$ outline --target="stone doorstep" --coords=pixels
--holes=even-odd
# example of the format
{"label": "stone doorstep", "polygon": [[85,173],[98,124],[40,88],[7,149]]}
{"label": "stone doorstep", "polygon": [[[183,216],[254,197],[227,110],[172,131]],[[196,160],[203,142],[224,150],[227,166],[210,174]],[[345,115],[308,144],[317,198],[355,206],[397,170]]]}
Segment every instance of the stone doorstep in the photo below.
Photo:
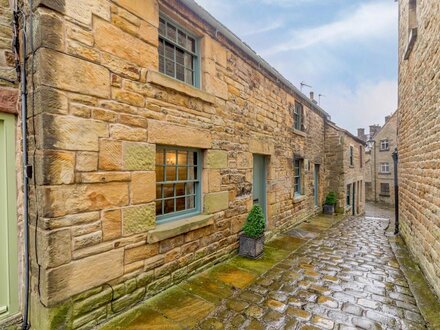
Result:
{"label": "stone doorstep", "polygon": [[407,281],[411,291],[416,301],[418,307],[427,324],[430,329],[440,329],[440,300],[434,293],[426,280],[424,275],[414,260],[403,239],[401,236],[389,236],[388,239],[402,271]]}
{"label": "stone doorstep", "polygon": [[[202,302],[207,305],[203,313],[206,318],[221,304],[223,296],[218,292],[226,288],[225,294],[229,297],[244,290],[276,265],[284,261],[292,253],[320,236],[319,234],[313,238],[301,240],[281,234],[276,236],[267,244],[267,251],[261,259],[251,260],[236,256],[209,269],[193,276],[179,284],[168,289],[135,307],[123,313],[103,324],[101,329],[106,330],[118,325],[117,330],[122,325],[140,325],[147,321],[146,317],[139,314],[139,310],[153,310],[176,325],[188,322],[188,318],[180,319],[182,313],[187,313],[187,306],[177,303],[176,308],[164,312],[157,307],[162,300],[166,301],[170,295],[175,295],[176,301],[186,298],[177,292],[186,292],[186,297],[192,297],[195,303]],[[319,215],[306,219],[308,225],[316,224],[318,231],[321,232],[333,227],[346,218],[344,215],[333,217]],[[167,231],[165,225],[154,233],[159,234],[163,230],[164,236],[169,231],[174,232],[172,225]],[[212,217],[202,216],[201,223],[212,221]],[[306,222],[304,221],[293,226],[293,228],[300,226]],[[218,299],[212,299],[215,294],[222,297]],[[296,241],[287,244],[286,240],[292,239]],[[325,219],[325,223],[319,223],[320,219]],[[205,288],[210,292],[200,292]],[[328,219],[334,219],[334,222],[329,222]],[[193,221],[197,225],[198,221]],[[279,244],[275,243],[280,240]]]}

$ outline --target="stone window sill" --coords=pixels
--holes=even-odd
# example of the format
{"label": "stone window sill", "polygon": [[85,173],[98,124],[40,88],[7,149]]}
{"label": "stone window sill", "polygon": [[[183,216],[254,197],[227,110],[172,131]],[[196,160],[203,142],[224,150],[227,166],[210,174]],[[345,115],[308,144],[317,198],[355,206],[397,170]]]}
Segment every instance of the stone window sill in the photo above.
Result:
{"label": "stone window sill", "polygon": [[294,134],[304,137],[306,137],[307,133],[306,135],[306,132],[292,128],[291,130]]}
{"label": "stone window sill", "polygon": [[382,194],[379,194],[380,197],[390,197],[390,194],[380,193]]}
{"label": "stone window sill", "polygon": [[377,174],[381,175],[390,176],[391,174],[391,172],[380,172]]}
{"label": "stone window sill", "polygon": [[170,238],[192,231],[198,229],[214,224],[214,219],[213,215],[203,215],[203,214],[188,218],[158,225],[157,225],[155,229],[148,231],[147,236],[147,242],[150,244],[154,243]]}
{"label": "stone window sill", "polygon": [[294,200],[293,198],[294,203],[298,203],[304,201],[306,199],[306,195],[294,195]]}
{"label": "stone window sill", "polygon": [[389,148],[385,149],[379,149],[380,152],[386,152],[390,150]]}
{"label": "stone window sill", "polygon": [[409,58],[417,38],[418,31],[417,27],[415,28],[411,28],[409,34],[409,38],[408,43],[404,52],[404,60],[408,60]]}
{"label": "stone window sill", "polygon": [[194,98],[197,98],[208,103],[213,104],[215,103],[216,99],[214,96],[199,89],[178,80],[156,71],[149,70],[147,74],[147,82],[177,91],[178,92]]}

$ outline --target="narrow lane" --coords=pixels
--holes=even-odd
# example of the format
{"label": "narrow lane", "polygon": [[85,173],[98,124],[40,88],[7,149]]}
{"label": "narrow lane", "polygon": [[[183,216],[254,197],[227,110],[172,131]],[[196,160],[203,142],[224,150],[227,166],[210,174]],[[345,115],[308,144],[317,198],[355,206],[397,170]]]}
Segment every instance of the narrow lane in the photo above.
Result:
{"label": "narrow lane", "polygon": [[251,285],[223,301],[208,318],[199,324],[199,328],[204,329],[226,328],[233,329],[401,329],[425,329],[426,325],[392,250],[385,233],[388,224],[388,220],[381,220],[380,212],[364,217],[350,217],[324,232],[261,276]]}

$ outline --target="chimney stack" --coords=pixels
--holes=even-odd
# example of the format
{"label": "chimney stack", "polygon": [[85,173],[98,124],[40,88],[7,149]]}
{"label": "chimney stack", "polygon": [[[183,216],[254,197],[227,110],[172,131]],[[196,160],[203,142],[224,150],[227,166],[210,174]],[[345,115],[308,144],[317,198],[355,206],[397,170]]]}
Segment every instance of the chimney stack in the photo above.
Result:
{"label": "chimney stack", "polygon": [[315,104],[319,104],[318,103],[315,99],[314,97],[314,93],[312,90],[310,93],[310,97],[311,101]]}

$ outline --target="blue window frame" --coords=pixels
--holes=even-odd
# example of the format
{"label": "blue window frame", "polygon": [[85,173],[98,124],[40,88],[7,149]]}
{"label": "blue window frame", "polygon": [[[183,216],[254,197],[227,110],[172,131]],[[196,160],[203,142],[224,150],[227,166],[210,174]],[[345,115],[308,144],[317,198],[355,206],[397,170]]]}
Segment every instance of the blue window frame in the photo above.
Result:
{"label": "blue window frame", "polygon": [[176,220],[200,213],[201,207],[201,151],[196,149],[162,146],[158,146],[156,150],[156,210],[157,222],[160,223]]}
{"label": "blue window frame", "polygon": [[169,76],[186,83],[195,87],[200,87],[199,60],[199,43],[197,38],[167,18],[161,15],[159,22],[159,45],[158,49],[159,55],[159,71]]}
{"label": "blue window frame", "polygon": [[294,192],[296,196],[302,195],[303,194],[302,185],[302,175],[303,159],[299,158],[295,158],[294,161]]}

